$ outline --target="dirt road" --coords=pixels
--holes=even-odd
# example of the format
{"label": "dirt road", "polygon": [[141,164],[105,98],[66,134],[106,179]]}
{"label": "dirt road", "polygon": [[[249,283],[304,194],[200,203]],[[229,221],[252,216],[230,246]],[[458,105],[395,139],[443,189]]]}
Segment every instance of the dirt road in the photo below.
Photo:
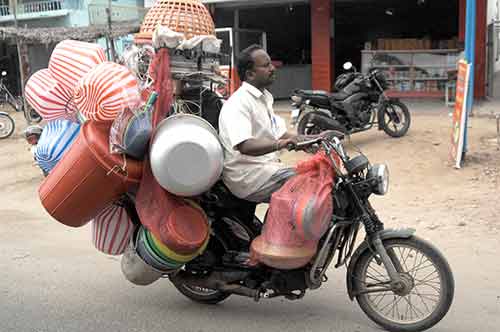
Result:
{"label": "dirt road", "polygon": [[[232,297],[221,305],[206,307],[194,304],[185,299],[166,282],[159,282],[145,289],[131,285],[121,275],[118,258],[102,255],[91,246],[89,226],[73,230],[59,224],[48,216],[39,203],[37,188],[42,179],[40,171],[32,165],[31,156],[18,131],[14,137],[0,142],[0,309],[0,331],[32,332],[79,331],[306,331],[374,331],[377,327],[368,320],[355,304],[347,299],[344,282],[345,269],[329,272],[330,282],[318,292],[311,292],[301,301],[274,300],[257,304],[245,298]],[[439,104],[433,107],[413,105],[413,125],[408,135],[401,139],[393,139],[375,130],[353,136],[352,141],[374,162],[386,162],[391,172],[390,193],[384,197],[374,197],[372,201],[387,227],[414,227],[419,235],[431,241],[443,251],[455,273],[456,295],[451,311],[433,330],[454,332],[497,331],[500,324],[500,267],[498,255],[500,243],[500,155],[496,145],[496,124],[487,118],[471,118],[469,149],[464,169],[456,170],[450,167],[448,157],[451,120],[446,109]],[[288,154],[283,157],[290,164],[305,156],[300,154]],[[16,122],[22,127],[22,117],[16,113]]]}

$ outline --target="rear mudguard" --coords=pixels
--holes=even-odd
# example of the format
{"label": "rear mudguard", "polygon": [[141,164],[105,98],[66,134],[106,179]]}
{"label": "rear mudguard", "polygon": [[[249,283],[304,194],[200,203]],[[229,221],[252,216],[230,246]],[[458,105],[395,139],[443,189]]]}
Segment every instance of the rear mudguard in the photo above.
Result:
{"label": "rear mudguard", "polygon": [[393,101],[399,101],[399,98],[388,98],[382,101],[381,101],[377,110],[377,116],[378,130],[383,130],[382,124],[384,120],[384,112],[386,105],[392,102]]}
{"label": "rear mudguard", "polygon": [[[354,278],[354,271],[356,266],[359,259],[366,250],[370,250],[366,239],[356,250],[351,258],[347,271],[346,279],[347,287],[348,294],[350,299],[353,300],[355,291],[353,282]],[[415,233],[415,229],[400,229],[396,230],[392,229],[387,229],[380,232],[380,238],[382,241],[390,239],[401,238],[409,238]]]}

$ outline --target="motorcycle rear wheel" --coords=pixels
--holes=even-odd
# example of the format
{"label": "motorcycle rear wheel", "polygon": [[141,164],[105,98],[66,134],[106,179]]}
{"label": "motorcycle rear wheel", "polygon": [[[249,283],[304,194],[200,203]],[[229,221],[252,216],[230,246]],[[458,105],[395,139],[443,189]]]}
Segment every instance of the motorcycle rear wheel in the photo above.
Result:
{"label": "motorcycle rear wheel", "polygon": [[[195,286],[182,282],[182,277],[176,276],[171,276],[170,280],[180,293],[195,302],[206,304],[216,304],[224,300],[231,295],[215,289],[208,289]],[[220,239],[216,236],[212,236],[204,255],[211,254],[215,255],[215,257],[222,257],[227,247],[223,240]],[[200,275],[198,276],[203,277],[210,273],[210,271],[192,271],[185,267],[178,273],[183,274]]]}
{"label": "motorcycle rear wheel", "polygon": [[334,130],[342,132],[346,132],[345,128],[338,122],[338,126],[331,126],[314,121],[311,119],[315,113],[314,110],[306,113],[301,116],[298,122],[297,129],[297,133],[300,135],[315,135],[319,134],[324,131],[329,130]]}
{"label": "motorcycle rear wheel", "polygon": [[7,114],[0,114],[0,139],[4,139],[10,137],[13,133],[15,129],[15,123],[13,119]]}
{"label": "motorcycle rear wheel", "polygon": [[[418,332],[428,329],[438,323],[447,313],[453,300],[454,292],[454,279],[448,263],[442,255],[434,246],[423,240],[414,236],[407,239],[390,239],[383,242],[385,248],[392,251],[399,261],[403,270],[400,274],[408,286],[405,294],[398,295],[391,291],[358,294],[356,298],[360,307],[369,318],[388,331]],[[359,259],[354,270],[354,278],[355,288],[358,292],[374,287],[388,286],[389,277],[384,267],[378,265],[371,250],[366,250]]]}
{"label": "motorcycle rear wheel", "polygon": [[411,122],[410,112],[405,104],[400,101],[396,100],[392,100],[387,103],[385,108],[383,110],[383,122],[380,124],[385,133],[392,137],[398,138],[404,136],[408,132]]}

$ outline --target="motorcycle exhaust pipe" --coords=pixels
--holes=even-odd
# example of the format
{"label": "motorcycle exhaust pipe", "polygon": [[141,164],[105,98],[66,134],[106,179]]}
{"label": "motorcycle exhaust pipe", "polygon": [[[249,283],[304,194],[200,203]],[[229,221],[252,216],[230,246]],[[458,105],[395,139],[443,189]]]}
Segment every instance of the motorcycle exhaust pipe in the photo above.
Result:
{"label": "motorcycle exhaust pipe", "polygon": [[200,278],[180,271],[177,273],[169,277],[176,283],[182,283],[197,287],[218,290],[232,294],[249,297],[257,301],[260,299],[260,294],[259,290],[253,289],[237,284],[230,284],[230,282],[236,282],[243,279],[242,276],[243,272],[231,272],[227,273],[221,272],[212,272],[208,277]]}

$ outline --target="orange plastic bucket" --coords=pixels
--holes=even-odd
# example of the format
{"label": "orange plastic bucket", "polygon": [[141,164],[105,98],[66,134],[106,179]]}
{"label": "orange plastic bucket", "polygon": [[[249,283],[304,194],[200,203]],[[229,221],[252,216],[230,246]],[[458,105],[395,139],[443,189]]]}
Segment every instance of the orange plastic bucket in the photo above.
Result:
{"label": "orange plastic bucket", "polygon": [[39,188],[39,195],[42,205],[53,218],[68,226],[77,227],[85,225],[103,209],[116,200],[132,186],[139,184],[142,174],[142,162],[127,158],[123,155],[109,153],[109,130],[112,122],[85,122],[77,138],[73,144],[49,175],[42,183]]}

